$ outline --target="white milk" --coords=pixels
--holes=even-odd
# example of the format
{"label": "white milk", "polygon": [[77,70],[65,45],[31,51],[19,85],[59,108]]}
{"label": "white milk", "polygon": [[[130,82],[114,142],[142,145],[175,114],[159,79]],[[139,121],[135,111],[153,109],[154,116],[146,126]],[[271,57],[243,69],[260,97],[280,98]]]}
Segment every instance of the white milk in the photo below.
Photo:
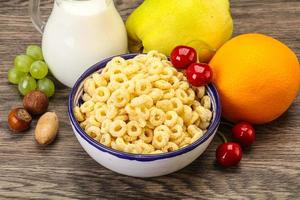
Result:
{"label": "white milk", "polygon": [[56,78],[64,84],[70,87],[72,87],[78,77],[89,67],[107,57],[125,53],[127,52],[127,36],[123,21],[115,8],[112,0],[86,0],[82,1],[78,0],[57,0],[45,28],[42,43],[43,52],[45,59],[49,66],[51,71]]}

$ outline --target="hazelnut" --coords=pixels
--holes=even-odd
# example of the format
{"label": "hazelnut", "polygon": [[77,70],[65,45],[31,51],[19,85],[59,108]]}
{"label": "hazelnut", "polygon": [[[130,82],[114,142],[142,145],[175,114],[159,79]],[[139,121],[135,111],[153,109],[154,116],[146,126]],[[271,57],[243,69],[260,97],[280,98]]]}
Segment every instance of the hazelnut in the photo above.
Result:
{"label": "hazelnut", "polygon": [[49,102],[48,98],[43,92],[39,91],[36,90],[29,93],[24,97],[23,101],[23,105],[26,110],[28,110],[28,112],[34,115],[40,115],[46,112],[49,104]]}
{"label": "hazelnut", "polygon": [[23,108],[16,108],[12,110],[11,110],[8,116],[8,124],[10,129],[15,132],[21,132],[26,130],[29,129],[32,119],[31,115]]}

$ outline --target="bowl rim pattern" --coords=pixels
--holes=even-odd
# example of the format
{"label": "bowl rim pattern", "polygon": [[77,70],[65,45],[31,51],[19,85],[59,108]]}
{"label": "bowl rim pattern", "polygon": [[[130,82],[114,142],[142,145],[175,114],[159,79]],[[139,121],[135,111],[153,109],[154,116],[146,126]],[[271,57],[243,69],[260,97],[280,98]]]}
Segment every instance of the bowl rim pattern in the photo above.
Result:
{"label": "bowl rim pattern", "polygon": [[81,86],[82,88],[82,82],[88,77],[95,72],[105,67],[107,63],[113,58],[119,56],[125,59],[130,59],[140,54],[138,53],[128,53],[130,54],[125,54],[113,56],[105,59],[95,64],[86,70],[77,80],[75,84],[71,90],[68,101],[68,113],[71,124],[80,137],[97,149],[103,152],[105,152],[122,159],[139,161],[146,162],[158,160],[175,157],[188,152],[194,149],[203,143],[211,137],[219,126],[221,115],[221,105],[219,96],[216,87],[212,84],[206,85],[206,90],[212,101],[213,115],[212,120],[208,128],[206,133],[200,138],[193,143],[177,150],[176,151],[159,154],[134,154],[118,151],[106,146],[101,144],[86,134],[84,130],[80,126],[78,122],[75,117],[73,110],[74,104],[74,99],[76,96]]}

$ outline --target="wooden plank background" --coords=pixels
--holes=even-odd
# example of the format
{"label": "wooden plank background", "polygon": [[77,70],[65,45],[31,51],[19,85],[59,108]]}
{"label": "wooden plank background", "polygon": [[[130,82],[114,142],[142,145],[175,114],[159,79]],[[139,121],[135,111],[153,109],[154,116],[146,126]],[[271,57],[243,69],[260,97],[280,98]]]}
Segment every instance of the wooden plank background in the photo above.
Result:
{"label": "wooden plank background", "polygon": [[[70,90],[59,85],[55,97],[51,100],[50,109],[58,113],[60,120],[60,129],[58,138],[51,146],[41,147],[35,143],[32,130],[22,135],[12,135],[7,127],[6,120],[8,112],[12,106],[21,105],[21,98],[18,94],[16,87],[8,84],[6,77],[8,68],[12,66],[12,61],[15,55],[24,52],[26,46],[33,43],[40,44],[41,36],[33,27],[28,16],[28,0],[0,0],[0,199],[86,199],[90,198],[109,199],[135,198],[140,199],[160,199],[164,198],[177,199],[277,199],[300,199],[300,98],[298,97],[288,112],[278,120],[270,124],[258,127],[257,140],[251,151],[246,152],[239,167],[228,169],[221,169],[215,163],[215,150],[220,141],[216,137],[205,153],[191,165],[176,173],[162,177],[145,179],[125,177],[110,171],[99,165],[86,154],[77,141],[72,132],[67,115],[67,97]],[[231,0],[232,10],[235,26],[234,35],[250,32],[258,32],[268,34],[283,41],[293,49],[299,57],[300,53],[300,0]],[[143,0],[115,0],[116,5],[124,20]],[[42,0],[42,11],[45,19],[51,10],[54,1]]]}

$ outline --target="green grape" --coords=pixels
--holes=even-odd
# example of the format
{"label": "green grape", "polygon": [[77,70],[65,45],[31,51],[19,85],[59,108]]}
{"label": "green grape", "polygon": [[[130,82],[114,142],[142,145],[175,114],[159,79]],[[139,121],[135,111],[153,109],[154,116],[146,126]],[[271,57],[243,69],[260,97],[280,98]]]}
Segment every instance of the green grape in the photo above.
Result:
{"label": "green grape", "polygon": [[49,78],[44,78],[40,80],[38,80],[38,90],[42,91],[43,92],[49,97],[53,96],[53,95],[55,91],[55,86],[52,80],[48,79]]}
{"label": "green grape", "polygon": [[15,65],[16,70],[27,73],[28,72],[30,71],[30,67],[34,60],[29,56],[25,55],[18,55],[17,57],[16,55],[14,62],[14,67]]}
{"label": "green grape", "polygon": [[8,72],[8,81],[13,84],[18,84],[22,78],[27,74],[23,72],[21,72],[19,71],[14,68],[11,68]]}
{"label": "green grape", "polygon": [[18,88],[21,94],[25,96],[27,94],[32,91],[36,89],[37,86],[36,81],[34,78],[28,75],[24,77],[23,77],[19,83],[18,86]]}
{"label": "green grape", "polygon": [[42,61],[36,61],[34,62],[33,62],[30,68],[30,74],[31,74],[33,78],[37,79],[41,79],[45,77],[48,73],[48,67],[46,63]]}
{"label": "green grape", "polygon": [[40,47],[37,45],[29,45],[26,50],[26,54],[35,60],[39,60],[43,61],[44,60],[41,47]]}

